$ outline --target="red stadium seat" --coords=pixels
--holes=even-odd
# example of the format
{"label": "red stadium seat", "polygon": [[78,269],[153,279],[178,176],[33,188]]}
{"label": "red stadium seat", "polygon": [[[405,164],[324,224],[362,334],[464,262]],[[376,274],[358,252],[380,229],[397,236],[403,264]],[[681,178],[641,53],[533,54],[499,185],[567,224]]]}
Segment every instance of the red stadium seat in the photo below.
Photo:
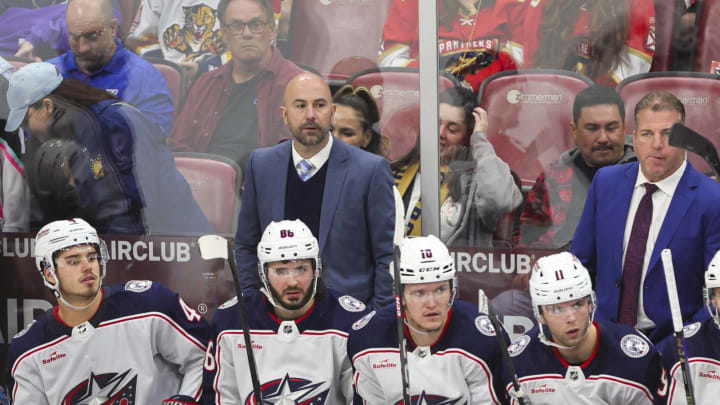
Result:
{"label": "red stadium seat", "polygon": [[315,68],[334,85],[344,82],[352,73],[375,66],[384,25],[392,0],[334,1],[320,0],[293,1],[288,34],[288,43],[284,53],[290,59],[298,63]]}
{"label": "red stadium seat", "polygon": [[185,97],[186,82],[183,72],[179,66],[173,62],[157,58],[144,58],[152,64],[156,69],[162,73],[166,81],[174,102],[175,112],[175,117],[179,112]]}
{"label": "red stadium seat", "polygon": [[489,122],[488,136],[496,151],[497,155],[509,165],[519,176],[525,190],[533,185],[538,175],[565,151],[575,146],[569,123],[572,121],[572,104],[577,93],[591,84],[590,78],[568,71],[537,69],[529,69],[517,71],[508,71],[495,74],[486,79],[479,89],[478,104],[488,112]]}
{"label": "red stadium seat", "polygon": [[699,0],[696,21],[697,30],[695,59],[694,64],[694,70],[698,72],[705,72],[714,73],[719,70],[712,69],[712,64],[714,60],[720,62],[720,27],[717,25],[720,20],[720,0]]}
{"label": "red stadium seat", "polygon": [[[362,86],[367,88],[373,96],[378,106],[380,114],[380,126],[383,134],[391,139],[391,148],[390,159],[394,160],[404,156],[414,145],[416,136],[419,132],[419,73],[417,68],[374,68],[356,73],[348,79],[348,83],[354,86]],[[441,71],[439,83],[439,91],[459,85],[456,78]]]}
{"label": "red stadium seat", "polygon": [[241,189],[242,175],[241,169],[231,160],[222,156],[210,154],[190,152],[175,152],[175,165],[190,185],[193,195],[209,221],[214,227],[218,234],[234,236],[240,204],[239,194]]}
{"label": "red stadium seat", "polygon": [[651,69],[652,72],[673,70],[673,59],[672,40],[676,33],[679,22],[680,12],[684,7],[683,0],[654,0],[655,12],[655,53]]}
{"label": "red stadium seat", "polygon": [[[717,97],[720,92],[720,76],[704,73],[682,72],[670,72],[662,73],[658,72],[633,76],[623,81],[618,85],[617,90],[625,103],[626,117],[626,131],[630,133],[635,129],[634,110],[637,103],[643,96],[652,91],[663,90],[671,92],[683,102],[686,113],[686,125],[711,140],[716,147],[720,147],[720,128],[717,124],[717,118],[720,114],[720,101]],[[689,153],[689,158],[694,167],[700,171],[706,173],[710,171],[709,166],[698,156],[693,153]]]}

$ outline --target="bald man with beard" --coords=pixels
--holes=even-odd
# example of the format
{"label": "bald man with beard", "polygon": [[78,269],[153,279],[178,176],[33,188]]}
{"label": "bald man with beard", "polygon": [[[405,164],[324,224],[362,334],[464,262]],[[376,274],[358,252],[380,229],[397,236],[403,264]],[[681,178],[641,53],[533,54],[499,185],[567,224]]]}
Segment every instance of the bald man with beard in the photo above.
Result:
{"label": "bald man with beard", "polygon": [[284,122],[292,135],[292,140],[275,146],[254,151],[248,161],[238,227],[236,255],[239,273],[243,287],[261,288],[257,273],[256,247],[263,229],[272,221],[287,219],[299,219],[306,223],[319,242],[320,254],[328,287],[353,296],[375,308],[379,308],[391,302],[391,280],[388,269],[392,256],[392,241],[394,229],[394,206],[391,171],[385,159],[339,141],[331,134],[330,127],[335,110],[328,84],[322,78],[304,71],[289,82],[284,95],[284,104],[280,110]]}

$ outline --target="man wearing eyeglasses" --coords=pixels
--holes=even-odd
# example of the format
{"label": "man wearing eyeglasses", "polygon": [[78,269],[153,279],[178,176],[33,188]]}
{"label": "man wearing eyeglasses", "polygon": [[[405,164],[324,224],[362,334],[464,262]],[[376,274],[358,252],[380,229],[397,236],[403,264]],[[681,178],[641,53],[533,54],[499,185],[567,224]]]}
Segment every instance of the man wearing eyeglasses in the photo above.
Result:
{"label": "man wearing eyeglasses", "polygon": [[321,274],[321,264],[318,241],[301,220],[284,220],[268,224],[257,247],[258,272],[264,286],[260,291],[248,289],[243,292],[242,297],[247,313],[254,357],[257,365],[259,385],[263,395],[262,402],[254,397],[245,344],[237,296],[220,306],[213,319],[214,338],[208,349],[205,365],[205,386],[214,388],[213,404],[297,403],[312,404],[350,404],[352,400],[351,368],[345,347],[349,331],[367,312],[366,306],[358,300],[325,287]]}
{"label": "man wearing eyeglasses", "polygon": [[165,134],[169,133],[172,126],[174,107],[173,100],[163,75],[148,62],[125,48],[122,42],[116,38],[118,23],[114,16],[110,0],[73,0],[67,5],[66,20],[71,51],[47,61],[57,66],[63,77],[79,80],[101,89],[136,107],[161,128]]}
{"label": "man wearing eyeglasses", "polygon": [[50,288],[59,303],[56,307],[47,311],[13,338],[10,345],[7,382],[13,404],[47,405],[52,404],[140,404],[198,405],[202,392],[202,366],[207,343],[210,337],[210,327],[194,309],[186,304],[178,294],[159,284],[146,280],[132,280],[122,284],[102,287],[109,255],[105,244],[91,225],[81,218],[49,222],[37,234],[34,254],[37,268],[46,287]]}
{"label": "man wearing eyeglasses", "polygon": [[[533,405],[544,404],[664,404],[668,385],[659,354],[649,339],[629,326],[594,320],[597,304],[588,271],[576,257],[567,251],[538,259],[532,270],[529,286],[537,326],[524,335],[519,336],[507,349],[514,364],[522,391]],[[512,375],[506,367],[504,379],[513,404],[519,404],[512,384]]]}
{"label": "man wearing eyeglasses", "polygon": [[202,75],[194,85],[170,136],[170,145],[174,150],[212,153],[226,156],[245,168],[247,159],[252,151],[259,147],[272,146],[283,140],[292,138],[279,113],[287,83],[303,70],[287,60],[272,45],[277,33],[274,21],[273,5],[267,0],[221,0],[217,8],[223,42],[231,54],[231,61],[217,69]]}

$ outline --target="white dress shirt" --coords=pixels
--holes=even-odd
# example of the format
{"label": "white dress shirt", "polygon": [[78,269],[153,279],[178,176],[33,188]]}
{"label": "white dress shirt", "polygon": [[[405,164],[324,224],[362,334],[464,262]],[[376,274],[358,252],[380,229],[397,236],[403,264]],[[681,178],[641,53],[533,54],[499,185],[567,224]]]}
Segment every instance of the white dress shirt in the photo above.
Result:
{"label": "white dress shirt", "polygon": [[[329,157],[333,142],[333,137],[332,133],[328,133],[328,142],[318,153],[307,159],[311,166],[309,179],[326,163]],[[294,166],[299,176],[302,176],[302,171],[300,167],[300,162],[304,159],[297,151],[295,147],[295,139],[292,142],[292,157]]]}
{"label": "white dress shirt", "polygon": [[[661,181],[654,183],[658,188],[652,196],[653,210],[643,262],[639,296],[639,301],[636,328],[643,329],[654,328],[655,324],[648,317],[644,309],[643,301],[644,295],[644,283],[650,259],[653,252],[654,246],[660,231],[676,188],[687,166],[686,159],[675,172]],[[645,193],[644,183],[652,183],[644,175],[641,169],[639,169],[626,221],[623,243],[623,253],[622,262],[624,267],[626,253],[636,213],[641,200]]]}

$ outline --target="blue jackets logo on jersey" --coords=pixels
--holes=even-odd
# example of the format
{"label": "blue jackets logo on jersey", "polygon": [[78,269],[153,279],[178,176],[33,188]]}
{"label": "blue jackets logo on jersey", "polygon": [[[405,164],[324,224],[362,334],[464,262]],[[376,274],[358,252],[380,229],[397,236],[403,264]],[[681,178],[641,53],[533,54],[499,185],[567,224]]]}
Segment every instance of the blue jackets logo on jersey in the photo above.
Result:
{"label": "blue jackets logo on jersey", "polygon": [[[424,391],[419,395],[410,396],[411,405],[448,405],[459,404],[460,398],[456,399],[451,399],[444,397],[427,393]],[[393,405],[401,405],[404,401],[400,400]]]}
{"label": "blue jackets logo on jersey", "polygon": [[649,344],[643,339],[639,336],[630,334],[623,337],[620,343],[622,351],[627,355],[632,358],[639,358],[645,356],[649,352],[650,348]]}
{"label": "blue jackets logo on jersey", "polygon": [[[290,377],[287,373],[284,378],[271,381],[261,384],[261,388],[264,404],[279,404],[292,403],[312,405],[325,405],[329,392],[329,384],[324,381],[315,383],[309,380],[297,377]],[[255,404],[254,393],[249,393],[244,405],[251,405]]]}
{"label": "blue jackets logo on jersey", "polygon": [[122,373],[109,373],[97,375],[91,373],[90,377],[71,389],[65,396],[61,405],[78,405],[87,404],[110,405],[135,405],[136,391],[137,375],[130,375],[130,369]]}

